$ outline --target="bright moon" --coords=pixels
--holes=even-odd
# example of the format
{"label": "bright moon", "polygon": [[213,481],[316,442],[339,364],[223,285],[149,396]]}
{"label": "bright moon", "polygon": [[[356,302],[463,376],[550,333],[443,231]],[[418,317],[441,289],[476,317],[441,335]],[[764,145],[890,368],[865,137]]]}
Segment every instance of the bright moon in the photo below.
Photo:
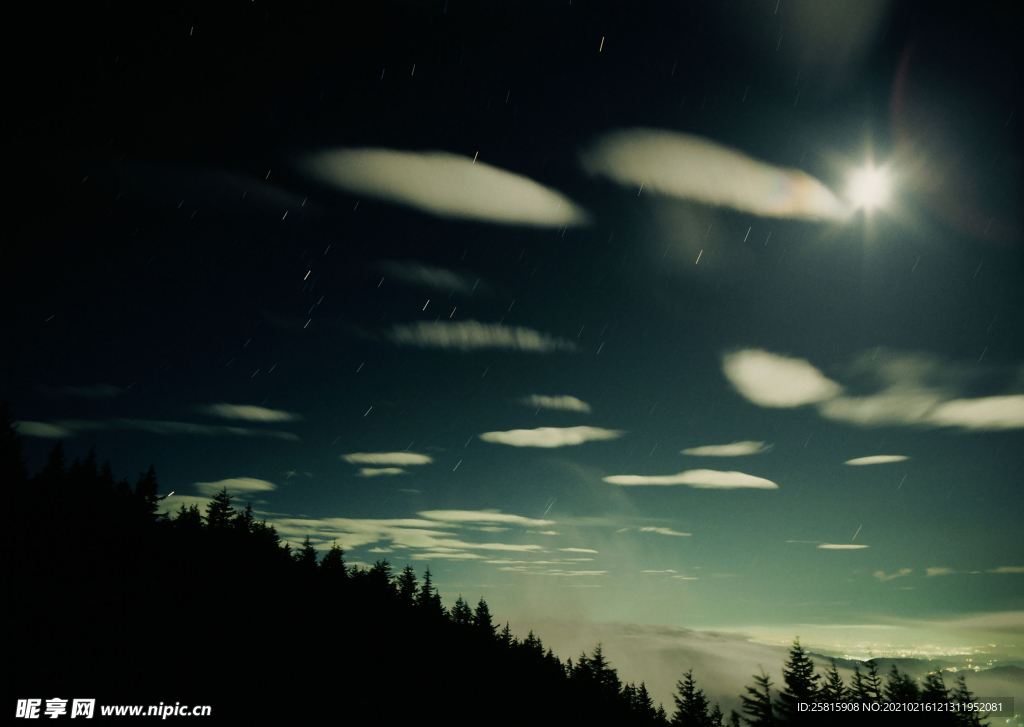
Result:
{"label": "bright moon", "polygon": [[884,206],[888,201],[891,195],[891,177],[884,168],[875,168],[871,166],[867,167],[857,170],[850,176],[848,194],[850,200],[854,207],[869,210]]}

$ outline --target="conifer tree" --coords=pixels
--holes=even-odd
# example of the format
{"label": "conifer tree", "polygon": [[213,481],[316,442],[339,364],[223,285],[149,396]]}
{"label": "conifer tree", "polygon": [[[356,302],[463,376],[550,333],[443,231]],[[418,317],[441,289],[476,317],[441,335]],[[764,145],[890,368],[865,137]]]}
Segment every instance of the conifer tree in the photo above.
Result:
{"label": "conifer tree", "polygon": [[676,711],[672,719],[672,724],[684,727],[706,727],[710,724],[708,716],[708,701],[705,696],[703,690],[697,688],[691,669],[683,675],[683,679],[677,682],[677,692],[673,697],[676,707]]}
{"label": "conifer tree", "polygon": [[234,517],[231,522],[232,527],[241,533],[248,534],[252,532],[255,522],[255,518],[252,513],[251,503],[247,503],[245,510],[238,512]]}
{"label": "conifer tree", "polygon": [[429,567],[425,570],[424,580],[415,599],[416,605],[425,610],[426,612],[436,616],[445,616],[445,611],[440,596],[433,586],[431,573]]}
{"label": "conifer tree", "polygon": [[188,532],[195,532],[202,529],[202,518],[198,506],[193,504],[186,508],[186,504],[182,503],[176,516],[172,521],[175,528]]}
{"label": "conifer tree", "polygon": [[335,542],[321,561],[319,566],[321,570],[333,578],[345,579],[348,575],[346,565],[344,561],[344,550]]}
{"label": "conifer tree", "polygon": [[864,690],[866,701],[876,702],[882,700],[882,679],[878,672],[876,660],[870,659],[867,663],[869,667],[869,672],[863,679]]}
{"label": "conifer tree", "polygon": [[640,687],[636,689],[636,696],[634,710],[645,720],[652,723],[658,719],[658,713],[654,705],[653,700],[646,688],[645,682],[642,681]]}
{"label": "conifer tree", "polygon": [[603,654],[602,644],[598,643],[589,661],[592,677],[601,695],[610,702],[621,692],[621,684],[618,678],[616,669],[612,668]]}
{"label": "conifer tree", "polygon": [[708,714],[708,724],[712,727],[724,727],[724,717],[722,712],[720,706],[716,703]]}
{"label": "conifer tree", "polygon": [[820,698],[826,701],[835,702],[845,701],[849,699],[850,693],[839,674],[834,660],[833,659],[831,669],[826,672],[825,678],[819,693]]}
{"label": "conifer tree", "polygon": [[230,503],[231,497],[227,492],[226,487],[219,492],[215,494],[207,508],[206,521],[209,528],[216,530],[227,530],[230,526],[231,520],[235,512]]}
{"label": "conifer tree", "polygon": [[394,587],[390,563],[386,559],[375,561],[373,566],[366,575],[368,582],[372,588],[376,590],[378,594],[394,594]]}
{"label": "conifer tree", "polygon": [[307,535],[304,540],[302,545],[294,554],[295,561],[306,571],[311,572],[317,568],[317,551],[312,544],[309,536]]}
{"label": "conifer tree", "polygon": [[785,684],[785,688],[780,694],[777,706],[777,712],[780,719],[785,722],[803,722],[804,713],[798,712],[798,704],[816,701],[818,694],[818,683],[820,676],[814,673],[814,663],[802,648],[797,638],[790,652],[790,658],[785,664],[782,671]]}
{"label": "conifer tree", "polygon": [[402,572],[397,577],[397,591],[400,601],[410,607],[414,604],[418,586],[414,569],[410,565],[406,565]]}
{"label": "conifer tree", "polygon": [[451,614],[451,619],[454,623],[467,626],[471,624],[473,619],[473,613],[467,602],[464,600],[460,594],[457,599],[455,604],[452,609]]}
{"label": "conifer tree", "polygon": [[147,515],[154,516],[157,506],[157,493],[158,485],[154,466],[151,464],[147,471],[140,474],[134,488],[133,493],[138,503],[139,509]]}
{"label": "conifer tree", "polygon": [[473,626],[480,633],[488,638],[494,639],[496,626],[492,622],[492,618],[486,601],[481,597],[475,610],[473,617]]}
{"label": "conifer tree", "polygon": [[746,687],[747,695],[741,695],[743,713],[750,716],[744,718],[748,724],[763,726],[777,724],[770,692],[771,682],[769,676],[762,671],[761,675],[754,677],[756,687]]}
{"label": "conifer tree", "polygon": [[[966,684],[966,679],[964,674],[960,674],[957,679],[954,687],[952,691],[952,700],[957,703],[964,704],[975,701],[975,696],[968,688]],[[981,725],[981,713],[978,711],[964,711],[957,714],[958,718],[958,724],[973,727]]]}
{"label": "conifer tree", "polygon": [[506,648],[510,648],[512,646],[514,638],[510,630],[508,622],[507,621],[499,636],[499,640]]}
{"label": "conifer tree", "polygon": [[897,666],[893,664],[884,689],[884,695],[887,700],[893,702],[916,702],[920,697],[920,690],[915,679],[911,678],[908,674],[899,672]]}

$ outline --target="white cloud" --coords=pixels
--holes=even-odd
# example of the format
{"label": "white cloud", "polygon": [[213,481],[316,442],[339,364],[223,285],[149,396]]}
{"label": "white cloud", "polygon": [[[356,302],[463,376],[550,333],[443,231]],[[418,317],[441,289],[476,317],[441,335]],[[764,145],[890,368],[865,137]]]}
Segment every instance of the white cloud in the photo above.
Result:
{"label": "white cloud", "polygon": [[723,356],[723,372],[739,393],[752,402],[764,407],[791,408],[823,401],[836,397],[843,390],[839,384],[826,377],[806,360],[786,357],[758,349],[745,349]]}
{"label": "white cloud", "polygon": [[582,166],[590,175],[602,175],[622,185],[658,194],[697,201],[705,204],[728,207],[760,216],[822,220],[844,219],[850,210],[821,182],[799,170],[775,167],[705,138],[659,130],[638,128],[608,133],[580,157]]}
{"label": "white cloud", "polygon": [[854,466],[859,466],[881,464],[898,462],[908,460],[910,457],[899,455],[874,455],[848,460],[843,464]]}
{"label": "white cloud", "polygon": [[930,412],[928,419],[930,423],[942,426],[957,426],[965,429],[980,430],[999,430],[1024,428],[1024,395],[1011,395],[969,399],[957,399],[943,403]]}
{"label": "white cloud", "polygon": [[475,291],[483,291],[478,277],[455,272],[447,269],[429,266],[410,260],[405,261],[380,261],[374,267],[392,278],[413,286],[442,291],[446,293],[453,291],[463,294],[469,294]]}
{"label": "white cloud", "polygon": [[417,153],[378,148],[359,148],[323,152],[307,158],[306,169],[326,182],[348,192],[408,206],[443,217],[479,220],[495,223],[551,227],[588,223],[588,215],[563,195],[528,178],[489,165],[479,160],[438,151]]}
{"label": "white cloud", "polygon": [[894,573],[888,574],[881,570],[874,572],[874,577],[884,582],[909,575],[913,569],[905,568]]}
{"label": "white cloud", "polygon": [[294,421],[300,419],[298,415],[284,411],[270,409],[259,406],[220,403],[212,405],[198,407],[199,411],[215,416],[227,419],[266,422]]}
{"label": "white cloud", "polygon": [[666,527],[646,526],[640,528],[640,532],[650,532],[670,536],[679,536],[688,537],[692,535],[691,533],[678,532]]}
{"label": "white cloud", "polygon": [[559,548],[558,550],[563,552],[586,553],[596,554],[599,552],[591,549],[579,548],[574,548],[571,547],[567,548]]}
{"label": "white cloud", "polygon": [[766,452],[772,449],[773,445],[764,442],[746,441],[738,441],[730,444],[720,445],[709,445],[681,450],[682,454],[694,456],[707,456],[720,457],[753,455]]}
{"label": "white cloud", "polygon": [[695,577],[691,577],[682,575],[672,575],[674,576],[669,576],[674,579],[685,580],[696,580],[699,578]]}
{"label": "white cloud", "polygon": [[461,510],[432,510],[419,512],[418,516],[431,520],[454,524],[461,523],[475,523],[490,522],[501,523],[531,527],[540,527],[554,524],[555,521],[534,519],[516,515],[502,513],[495,510],[477,510],[473,511]]}
{"label": "white cloud", "polygon": [[226,488],[229,494],[236,495],[240,493],[263,492],[273,491],[277,489],[277,485],[268,481],[252,478],[243,477],[226,479],[214,482],[199,482],[193,483],[197,490],[205,495],[211,496]]}
{"label": "white cloud", "polygon": [[596,577],[605,575],[608,571],[600,570],[576,570],[550,569],[539,573],[542,575],[554,576],[561,577]]}
{"label": "white cloud", "polygon": [[663,570],[642,570],[641,573],[654,574],[677,573],[677,571],[670,569],[665,569]]}
{"label": "white cloud", "polygon": [[589,413],[591,409],[590,405],[575,397],[567,395],[559,396],[549,396],[533,394],[522,399],[521,402],[526,405],[532,407],[556,410],[576,411],[580,412]]}
{"label": "white cloud", "polygon": [[383,465],[396,465],[405,466],[429,464],[434,461],[430,456],[404,451],[398,452],[352,453],[341,455],[340,458],[352,464]]}
{"label": "white cloud", "polygon": [[379,468],[373,468],[365,467],[360,469],[358,476],[365,477],[390,476],[402,474],[406,473],[406,470],[397,467]]}
{"label": "white cloud", "polygon": [[522,429],[481,433],[478,438],[488,442],[499,443],[519,447],[532,447],[549,448],[578,445],[588,441],[610,440],[621,436],[626,432],[587,426],[577,426],[565,428],[545,427],[530,430]]}
{"label": "white cloud", "polygon": [[57,439],[72,437],[77,433],[73,430],[63,426],[41,422],[29,421],[18,421],[13,423],[19,435],[31,437]]}
{"label": "white cloud", "polygon": [[409,325],[396,325],[385,335],[395,344],[466,352],[484,349],[504,349],[543,353],[575,350],[577,346],[573,342],[526,328],[484,323],[472,320],[457,322],[430,322],[422,321]]}
{"label": "white cloud", "polygon": [[870,546],[859,544],[838,544],[824,543],[817,546],[819,549],[840,550],[851,550],[868,548]]}
{"label": "white cloud", "polygon": [[622,486],[637,486],[658,485],[662,486],[685,485],[697,488],[720,489],[744,488],[767,489],[778,489],[778,485],[770,480],[735,471],[701,470],[690,470],[674,475],[664,476],[617,475],[603,478],[605,482]]}
{"label": "white cloud", "polygon": [[926,569],[926,576],[930,577],[946,575],[952,574],[955,572],[951,569],[946,567],[930,567]]}
{"label": "white cloud", "polygon": [[1018,566],[1004,566],[994,569],[990,570],[989,573],[1006,574],[1015,574],[1024,573],[1024,567]]}
{"label": "white cloud", "polygon": [[414,560],[438,560],[442,559],[455,560],[476,560],[485,557],[478,554],[463,552],[435,552],[426,552],[413,554],[409,557]]}

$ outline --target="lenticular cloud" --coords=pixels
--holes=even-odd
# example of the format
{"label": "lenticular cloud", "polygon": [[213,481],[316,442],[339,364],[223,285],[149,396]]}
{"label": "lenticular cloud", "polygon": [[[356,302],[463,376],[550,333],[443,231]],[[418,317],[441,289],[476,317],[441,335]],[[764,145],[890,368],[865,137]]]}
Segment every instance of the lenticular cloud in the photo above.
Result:
{"label": "lenticular cloud", "polygon": [[330,150],[307,158],[305,167],[311,174],[344,191],[398,204],[404,204],[441,217],[482,220],[494,223],[548,227],[587,224],[589,215],[563,195],[530,179],[463,156],[436,151],[418,153],[379,148]]}
{"label": "lenticular cloud", "polygon": [[592,175],[600,175],[626,186],[640,187],[651,192],[717,206],[722,206],[761,216],[815,220],[836,220],[845,218],[849,213],[847,207],[820,181],[799,170],[775,167],[701,137],[658,130],[638,128],[618,131],[604,135],[581,158],[583,169]]}

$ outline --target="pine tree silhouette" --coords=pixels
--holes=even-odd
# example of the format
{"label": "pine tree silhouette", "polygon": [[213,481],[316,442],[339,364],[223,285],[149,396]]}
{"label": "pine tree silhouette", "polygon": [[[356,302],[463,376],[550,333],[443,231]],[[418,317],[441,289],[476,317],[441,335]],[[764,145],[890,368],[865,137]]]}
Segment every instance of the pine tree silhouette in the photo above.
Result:
{"label": "pine tree silhouette", "polygon": [[451,618],[454,623],[461,625],[467,626],[472,623],[473,615],[472,611],[468,604],[460,594],[457,599],[451,611]]}
{"label": "pine tree silhouette", "polygon": [[691,669],[683,675],[683,679],[677,682],[677,692],[673,697],[676,707],[676,711],[672,719],[672,724],[684,727],[708,727],[709,723],[708,708],[709,704],[702,690],[697,688]]}
{"label": "pine tree silhouette", "polygon": [[344,561],[344,550],[334,542],[327,553],[320,562],[320,569],[332,578],[345,579],[348,574],[346,565]]}
{"label": "pine tree silhouette", "polygon": [[825,701],[836,702],[845,701],[850,698],[850,693],[839,674],[834,660],[833,659],[831,669],[826,672],[826,676],[819,693],[820,697]]}
{"label": "pine tree silhouette", "polygon": [[295,561],[307,572],[313,572],[317,567],[317,560],[318,556],[317,551],[312,544],[309,536],[307,535],[304,540],[302,545],[294,554]]}
{"label": "pine tree silhouette", "polygon": [[741,695],[743,713],[750,716],[744,718],[749,725],[774,725],[778,723],[775,717],[773,704],[770,691],[771,683],[770,678],[762,671],[761,675],[754,677],[755,687],[746,687],[747,695]]}
{"label": "pine tree silhouette", "polygon": [[231,504],[231,495],[229,495],[225,487],[219,492],[215,494],[208,506],[206,517],[206,523],[208,527],[214,530],[227,530],[230,526],[232,518],[235,512]]}
{"label": "pine tree silhouette", "polygon": [[400,601],[408,606],[414,605],[416,595],[418,588],[415,571],[410,565],[406,565],[402,572],[396,577],[397,591]]}
{"label": "pine tree silhouette", "polygon": [[785,687],[781,692],[776,706],[779,719],[784,722],[802,724],[809,719],[816,719],[817,715],[808,712],[800,713],[797,704],[815,702],[818,697],[820,676],[814,673],[814,663],[802,648],[797,637],[791,650],[789,659],[785,664],[782,671]]}
{"label": "pine tree silhouette", "polygon": [[897,667],[894,663],[887,678],[887,682],[883,691],[885,699],[891,702],[915,702],[919,700],[921,693],[916,681],[907,674],[899,672]]}
{"label": "pine tree silhouette", "polygon": [[485,600],[481,597],[475,610],[472,621],[474,627],[478,632],[489,639],[494,639],[496,627],[492,622],[492,617],[488,606]]}

